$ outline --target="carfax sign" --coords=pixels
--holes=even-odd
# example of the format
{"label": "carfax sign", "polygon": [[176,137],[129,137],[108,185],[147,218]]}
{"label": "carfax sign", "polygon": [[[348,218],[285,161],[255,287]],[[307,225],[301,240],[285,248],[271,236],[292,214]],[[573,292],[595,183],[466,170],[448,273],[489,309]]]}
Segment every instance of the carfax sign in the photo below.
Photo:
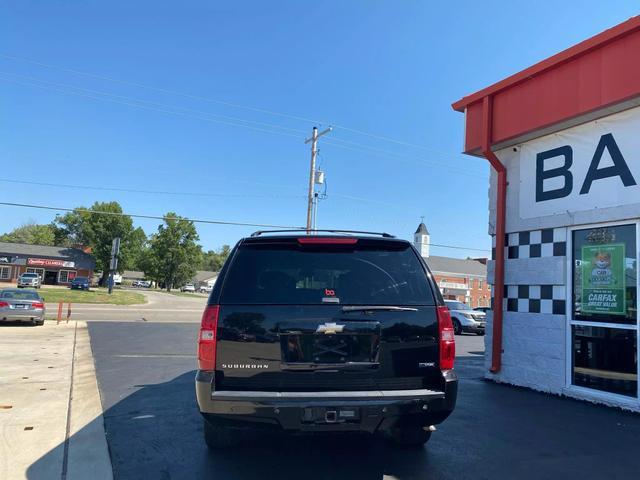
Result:
{"label": "carfax sign", "polygon": [[582,274],[582,313],[597,313],[615,315],[626,315],[625,294],[625,244],[621,243],[582,246],[581,256]]}

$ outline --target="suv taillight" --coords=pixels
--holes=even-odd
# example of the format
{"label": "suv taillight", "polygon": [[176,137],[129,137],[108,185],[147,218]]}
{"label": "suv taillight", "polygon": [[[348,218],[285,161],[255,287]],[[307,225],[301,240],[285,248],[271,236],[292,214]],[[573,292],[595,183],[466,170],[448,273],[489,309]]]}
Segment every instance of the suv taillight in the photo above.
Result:
{"label": "suv taillight", "polygon": [[0,301],[0,307],[8,307],[9,305],[9,303],[4,301]]}
{"label": "suv taillight", "polygon": [[216,358],[217,329],[219,310],[219,305],[208,305],[203,313],[201,323],[198,340],[198,368],[201,370],[215,370]]}
{"label": "suv taillight", "polygon": [[439,333],[439,347],[440,353],[439,357],[441,370],[450,370],[454,368],[455,354],[455,335],[451,319],[450,311],[447,306],[437,306],[437,314]]}

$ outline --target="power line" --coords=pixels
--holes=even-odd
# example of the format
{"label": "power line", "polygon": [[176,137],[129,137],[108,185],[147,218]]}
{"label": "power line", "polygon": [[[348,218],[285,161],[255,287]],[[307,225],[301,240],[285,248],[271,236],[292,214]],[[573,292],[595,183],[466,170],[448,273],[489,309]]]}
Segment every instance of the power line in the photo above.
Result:
{"label": "power line", "polygon": [[[283,131],[271,130],[237,122],[252,123],[285,130],[303,133],[302,131],[263,122],[258,122],[230,117],[154,102],[78,87],[17,75],[0,72],[0,79],[22,85],[30,86],[67,95],[72,95],[156,112],[238,127],[260,132],[297,138],[302,138],[295,134]],[[385,157],[401,160],[406,160],[414,163],[430,165],[445,169],[457,174],[471,177],[477,179],[479,174],[473,174],[432,161],[416,157],[395,153],[361,144],[340,139],[334,139],[325,143],[332,146],[352,151],[370,153]],[[26,78],[29,80],[6,78],[6,75],[20,78]],[[222,120],[216,117],[237,119],[237,121]],[[336,144],[335,141],[344,143],[349,145]],[[74,90],[62,90],[61,87]]]}
{"label": "power line", "polygon": [[174,217],[134,214],[115,212],[111,212],[78,208],[69,208],[17,203],[7,202],[0,202],[0,205],[18,207],[56,211],[73,212],[112,216],[117,216],[143,219],[170,220],[185,220],[196,223],[223,225],[238,226],[246,226],[266,228],[274,228],[298,230],[304,231],[306,227],[266,224],[228,221],[214,220],[194,219],[183,217]]}
{"label": "power line", "polygon": [[52,85],[56,87],[72,89],[113,98],[155,106],[163,108],[167,108],[194,114],[219,118],[225,120],[248,123],[261,126],[298,133],[303,135],[307,132],[299,129],[295,129],[271,123],[257,121],[231,116],[212,113],[156,102],[115,94],[111,93],[57,82],[53,82],[29,76],[19,75],[7,72],[0,71],[0,75],[10,76],[29,81]]}
{"label": "power line", "polygon": [[92,190],[109,191],[132,193],[152,194],[159,195],[192,196],[215,197],[252,198],[306,198],[306,195],[284,195],[280,194],[266,195],[242,194],[231,194],[217,193],[195,192],[169,191],[135,189],[116,187],[106,187],[90,185],[63,184],[55,183],[31,181],[12,179],[0,178],[0,182],[7,183],[65,188]]}
{"label": "power line", "polygon": [[408,161],[415,164],[430,165],[448,170],[459,175],[467,176],[478,179],[482,174],[482,172],[472,173],[454,168],[440,163],[417,157],[395,153],[373,147],[371,147],[353,142],[349,142],[347,143],[357,145],[357,147],[335,143],[336,140],[341,141],[341,140],[333,138],[335,139],[327,140],[324,143],[335,147],[358,152],[371,153],[379,156],[391,158],[402,161]]}
{"label": "power line", "polygon": [[[244,128],[251,130],[267,133],[292,137],[299,139],[302,137],[290,133],[266,129],[229,121],[212,118],[213,114],[203,113],[197,115],[193,114],[191,110],[179,107],[167,106],[160,108],[153,106],[153,103],[129,97],[117,96],[107,93],[102,93],[95,91],[95,94],[88,94],[77,91],[62,90],[58,88],[22,80],[19,80],[3,77],[4,73],[0,71],[0,79],[18,84],[30,86],[68,95],[73,95],[86,98],[124,105],[145,110],[156,111],[162,113],[169,114],[211,122]],[[82,90],[77,87],[70,86],[66,88],[72,88],[78,90]],[[121,97],[119,98],[108,98],[110,97]]]}
{"label": "power line", "polygon": [[182,92],[119,79],[78,70],[58,66],[37,61],[0,53],[0,57],[16,61],[19,61],[44,67],[111,82],[156,91],[162,93],[180,96],[191,99],[219,104],[235,108],[287,118],[300,121],[321,124],[326,123],[321,121],[299,116],[256,107],[243,105]]}
{"label": "power line", "polygon": [[441,154],[444,153],[448,155],[448,153],[441,150],[369,132],[338,124],[334,122],[329,122],[257,107],[244,105],[177,91],[130,81],[128,81],[84,71],[54,65],[42,62],[6,54],[0,53],[1,58],[27,63],[51,69],[57,70],[106,81],[135,87],[196,100],[201,101],[215,103],[234,108],[266,114],[299,121],[322,125],[330,125],[338,129],[403,146],[420,149]]}
{"label": "power line", "polygon": [[[0,178],[0,183],[5,183],[29,185],[42,186],[58,188],[67,188],[89,190],[109,191],[158,195],[192,196],[215,197],[246,198],[271,198],[306,199],[307,195],[301,194],[296,195],[290,194],[279,194],[265,195],[212,193],[200,192],[165,191],[134,189],[118,187],[109,187],[90,185],[84,185],[42,182],[13,179]],[[335,193],[331,196],[359,202],[376,204],[390,206],[400,207],[402,205],[350,195]],[[270,184],[262,183],[257,184],[267,186],[271,186]],[[292,188],[283,186],[279,188]]]}
{"label": "power line", "polygon": [[442,244],[429,243],[429,246],[438,247],[448,248],[453,249],[468,250],[473,251],[490,252],[490,250],[488,249],[471,248],[471,247],[458,246]]}
{"label": "power line", "polygon": [[[184,217],[173,217],[150,215],[134,214],[93,210],[81,208],[70,208],[7,202],[0,202],[0,205],[5,206],[39,209],[53,211],[76,212],[80,213],[137,218],[143,219],[168,220],[184,220],[196,223],[237,226],[246,226],[266,228],[270,228],[287,229],[305,231],[307,227],[299,226],[289,226],[269,224],[214,220],[195,219]],[[431,246],[464,250],[488,252],[490,250],[451,245],[429,243]]]}

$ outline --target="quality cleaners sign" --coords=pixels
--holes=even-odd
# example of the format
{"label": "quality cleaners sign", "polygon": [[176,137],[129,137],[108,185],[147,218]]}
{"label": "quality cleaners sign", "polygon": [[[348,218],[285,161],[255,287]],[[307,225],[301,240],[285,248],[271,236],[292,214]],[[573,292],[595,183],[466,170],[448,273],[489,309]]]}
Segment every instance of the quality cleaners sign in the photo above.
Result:
{"label": "quality cleaners sign", "polygon": [[640,106],[632,109],[527,142],[521,146],[519,162],[520,170],[520,218],[530,218],[640,203]]}

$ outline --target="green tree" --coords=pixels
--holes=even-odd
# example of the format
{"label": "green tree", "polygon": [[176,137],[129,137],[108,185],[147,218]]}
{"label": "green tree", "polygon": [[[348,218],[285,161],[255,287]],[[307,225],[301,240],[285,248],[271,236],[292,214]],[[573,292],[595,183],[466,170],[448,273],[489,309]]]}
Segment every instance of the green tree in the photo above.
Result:
{"label": "green tree", "polygon": [[[130,217],[121,215],[122,209],[118,202],[96,202],[88,209],[80,207],[64,215],[56,217],[56,223],[71,243],[79,243],[90,247],[96,260],[96,269],[102,271],[102,276],[99,284],[104,285],[108,276],[111,253],[112,240],[118,236],[121,240],[121,247],[119,259],[119,271],[127,268],[131,255],[131,244],[134,233],[133,223]],[[94,212],[103,212],[103,214],[93,213]]]}
{"label": "green tree", "polygon": [[231,250],[230,246],[225,244],[219,249],[217,251],[211,250],[208,251],[203,254],[203,260],[201,265],[201,269],[211,271],[218,272],[222,267],[224,263],[229,255]]}
{"label": "green tree", "polygon": [[142,228],[138,227],[132,232],[127,246],[128,254],[127,268],[134,270],[142,270],[143,258],[149,247],[149,244],[147,236]]}
{"label": "green tree", "polygon": [[5,242],[30,244],[33,245],[56,245],[56,237],[53,225],[37,224],[33,222],[29,222],[20,226],[8,233],[0,235],[0,241]]}
{"label": "green tree", "polygon": [[[194,223],[179,216],[172,212],[165,214],[164,224],[160,225],[157,232],[150,240],[150,251],[151,257],[144,260],[147,267],[151,269],[150,276],[163,284],[167,291],[192,279],[202,261],[202,254],[201,247],[196,243],[199,239]],[[145,275],[149,274],[146,269]]]}
{"label": "green tree", "polygon": [[138,260],[138,269],[145,273],[145,279],[154,281],[159,286],[162,282],[162,273],[160,268],[158,259],[155,254],[154,249],[151,248],[156,235],[152,235],[149,241],[149,246],[143,251]]}

